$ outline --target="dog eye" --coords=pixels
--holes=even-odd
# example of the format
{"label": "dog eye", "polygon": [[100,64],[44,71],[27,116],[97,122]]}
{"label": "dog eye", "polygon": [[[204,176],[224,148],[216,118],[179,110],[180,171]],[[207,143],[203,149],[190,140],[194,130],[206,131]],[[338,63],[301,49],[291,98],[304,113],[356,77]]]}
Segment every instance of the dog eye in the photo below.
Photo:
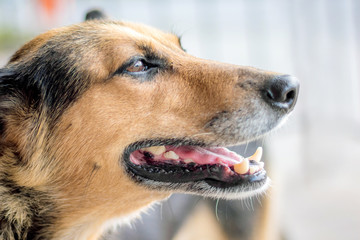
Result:
{"label": "dog eye", "polygon": [[129,72],[134,72],[132,73],[139,72],[143,72],[148,70],[149,69],[149,65],[148,65],[142,60],[138,60],[130,66],[126,68],[126,71]]}
{"label": "dog eye", "polygon": [[114,72],[114,75],[118,75],[125,74],[135,78],[142,78],[142,80],[150,80],[153,76],[159,72],[163,64],[160,60],[153,60],[155,59],[148,60],[144,58],[139,57],[135,57],[131,59],[130,59]]}

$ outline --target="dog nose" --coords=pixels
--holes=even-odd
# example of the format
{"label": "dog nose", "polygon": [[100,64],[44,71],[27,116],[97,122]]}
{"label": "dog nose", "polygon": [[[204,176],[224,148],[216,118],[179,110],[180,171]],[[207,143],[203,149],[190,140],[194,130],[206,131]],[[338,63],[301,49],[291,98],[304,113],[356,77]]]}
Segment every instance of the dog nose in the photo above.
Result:
{"label": "dog nose", "polygon": [[263,97],[266,102],[274,108],[280,109],[284,110],[288,112],[294,108],[297,98],[299,90],[299,84],[296,78],[289,75],[281,75],[273,78],[267,81],[263,90]]}

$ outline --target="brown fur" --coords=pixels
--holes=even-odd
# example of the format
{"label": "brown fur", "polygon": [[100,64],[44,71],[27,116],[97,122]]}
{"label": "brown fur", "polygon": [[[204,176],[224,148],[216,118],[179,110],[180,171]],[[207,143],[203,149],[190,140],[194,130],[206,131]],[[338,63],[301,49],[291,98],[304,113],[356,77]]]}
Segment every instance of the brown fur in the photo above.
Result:
{"label": "brown fur", "polygon": [[[103,224],[109,220],[117,217],[126,218],[156,201],[166,198],[173,190],[155,190],[135,182],[125,173],[121,159],[124,150],[129,144],[144,139],[165,139],[169,138],[190,139],[212,145],[223,145],[234,144],[262,134],[268,129],[238,137],[234,132],[231,124],[224,124],[238,118],[256,115],[250,100],[259,98],[258,89],[265,81],[277,74],[247,67],[242,67],[196,58],[183,51],[176,36],[140,24],[106,21],[92,21],[62,28],[43,34],[26,44],[13,55],[5,70],[16,73],[17,79],[33,74],[27,72],[33,62],[52,51],[66,55],[65,60],[59,60],[58,69],[67,68],[68,77],[76,80],[76,95],[69,97],[68,91],[59,93],[56,102],[63,96],[64,110],[45,103],[42,94],[38,101],[28,100],[22,92],[14,91],[10,94],[2,94],[0,102],[2,127],[0,153],[0,239],[96,239],[101,233]],[[130,57],[150,50],[167,61],[169,68],[149,81],[142,82],[130,77],[112,74]],[[45,59],[50,64],[57,59]],[[233,116],[238,109],[242,109]]]}

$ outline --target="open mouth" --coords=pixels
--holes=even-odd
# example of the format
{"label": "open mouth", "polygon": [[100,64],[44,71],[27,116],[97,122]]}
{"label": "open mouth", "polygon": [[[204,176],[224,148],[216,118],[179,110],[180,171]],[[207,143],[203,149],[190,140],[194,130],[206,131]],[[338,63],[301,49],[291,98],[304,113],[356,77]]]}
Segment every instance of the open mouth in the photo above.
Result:
{"label": "open mouth", "polygon": [[200,144],[169,143],[166,141],[152,142],[135,143],[128,147],[124,154],[124,157],[128,172],[131,172],[136,179],[149,180],[166,183],[192,183],[204,181],[209,185],[218,188],[227,188],[237,186],[246,186],[252,189],[251,185],[261,186],[267,178],[264,168],[264,164],[261,160],[262,154],[262,148],[259,147],[255,153],[249,157],[244,157],[224,147],[207,147]]}

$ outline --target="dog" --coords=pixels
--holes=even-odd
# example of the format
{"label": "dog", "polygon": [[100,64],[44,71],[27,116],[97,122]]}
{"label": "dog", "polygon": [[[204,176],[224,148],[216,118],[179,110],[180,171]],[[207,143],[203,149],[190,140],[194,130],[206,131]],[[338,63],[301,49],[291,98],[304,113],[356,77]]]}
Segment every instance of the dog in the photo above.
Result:
{"label": "dog", "polygon": [[0,71],[0,239],[12,240],[17,239],[98,239],[102,233],[113,221],[120,222],[135,216],[155,202],[165,199],[174,192],[194,194],[215,198],[238,199],[261,193],[268,187],[270,181],[259,159],[244,158],[224,148],[261,137],[283,123],[295,106],[299,89],[299,82],[291,76],[249,67],[239,66],[201,59],[190,55],[182,48],[179,37],[142,24],[95,18],[82,23],[56,29],[40,35],[20,48]]}

